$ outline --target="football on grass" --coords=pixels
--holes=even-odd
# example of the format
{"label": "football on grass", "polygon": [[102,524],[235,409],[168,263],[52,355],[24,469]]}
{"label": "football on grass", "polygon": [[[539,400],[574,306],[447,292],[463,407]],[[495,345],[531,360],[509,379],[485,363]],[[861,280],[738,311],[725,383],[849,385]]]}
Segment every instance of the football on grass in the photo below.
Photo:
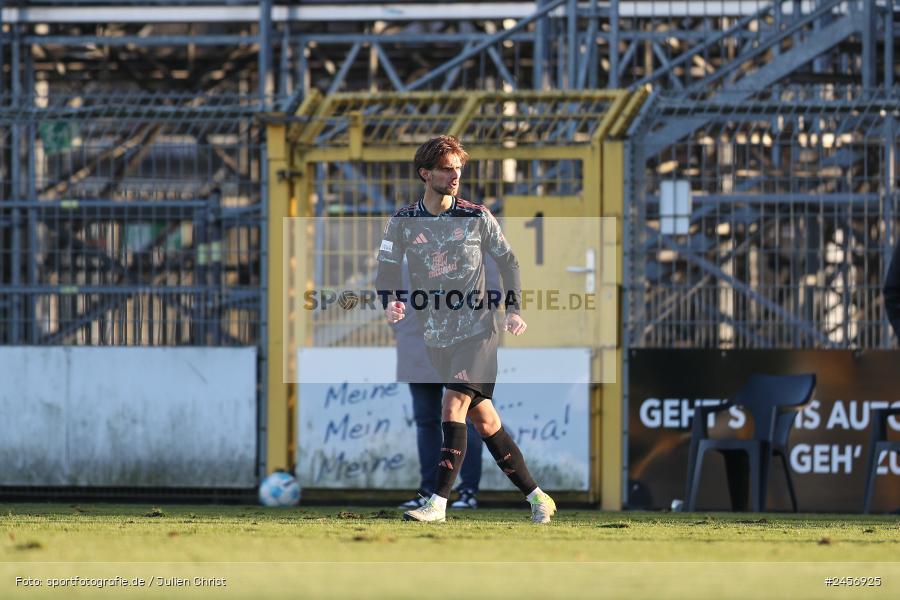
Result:
{"label": "football on grass", "polygon": [[259,490],[259,500],[262,505],[272,507],[295,506],[299,503],[300,495],[300,486],[296,479],[288,473],[281,471],[277,471],[265,478],[261,484]]}

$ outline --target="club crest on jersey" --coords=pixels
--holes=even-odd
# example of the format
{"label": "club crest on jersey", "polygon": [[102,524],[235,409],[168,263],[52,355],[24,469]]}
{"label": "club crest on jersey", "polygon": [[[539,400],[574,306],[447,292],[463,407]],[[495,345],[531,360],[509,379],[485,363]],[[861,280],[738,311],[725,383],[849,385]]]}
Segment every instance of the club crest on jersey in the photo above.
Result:
{"label": "club crest on jersey", "polygon": [[458,260],[455,260],[451,265],[447,259],[447,251],[434,251],[431,256],[432,260],[429,272],[429,278],[435,278],[440,277],[449,273],[457,271],[458,265],[457,267]]}

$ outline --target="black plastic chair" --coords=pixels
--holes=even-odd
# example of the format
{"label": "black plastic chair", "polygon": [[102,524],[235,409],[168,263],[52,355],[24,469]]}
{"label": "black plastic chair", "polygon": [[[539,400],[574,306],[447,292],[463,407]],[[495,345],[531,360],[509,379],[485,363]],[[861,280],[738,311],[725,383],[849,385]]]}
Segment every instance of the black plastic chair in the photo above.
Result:
{"label": "black plastic chair", "polygon": [[[797,413],[811,398],[816,382],[815,374],[796,375],[752,375],[732,399],[722,405],[699,407],[695,410],[688,460],[688,475],[686,485],[684,506],[686,511],[694,511],[700,484],[703,459],[707,451],[716,450],[724,455],[733,510],[745,511],[747,507],[747,476],[749,470],[750,506],[753,513],[765,510],[770,461],[773,454],[780,457],[784,468],[794,513],[799,510],[787,457],[787,443]],[[754,434],[752,440],[726,439],[709,439],[707,423],[708,415],[724,411],[733,406],[743,406],[754,420]]]}
{"label": "black plastic chair", "polygon": [[878,459],[883,451],[900,451],[900,441],[891,441],[887,439],[887,420],[889,416],[900,415],[900,407],[875,410],[872,414],[872,423],[870,431],[869,467],[865,491],[863,513],[869,515],[876,479]]}

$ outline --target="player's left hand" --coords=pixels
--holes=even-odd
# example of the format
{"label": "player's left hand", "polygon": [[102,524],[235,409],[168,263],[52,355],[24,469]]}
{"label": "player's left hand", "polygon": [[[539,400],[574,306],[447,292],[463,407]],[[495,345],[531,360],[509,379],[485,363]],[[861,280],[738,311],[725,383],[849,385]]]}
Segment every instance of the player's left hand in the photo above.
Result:
{"label": "player's left hand", "polygon": [[505,330],[510,332],[514,335],[518,336],[525,332],[527,325],[520,315],[511,313],[509,313],[506,318]]}

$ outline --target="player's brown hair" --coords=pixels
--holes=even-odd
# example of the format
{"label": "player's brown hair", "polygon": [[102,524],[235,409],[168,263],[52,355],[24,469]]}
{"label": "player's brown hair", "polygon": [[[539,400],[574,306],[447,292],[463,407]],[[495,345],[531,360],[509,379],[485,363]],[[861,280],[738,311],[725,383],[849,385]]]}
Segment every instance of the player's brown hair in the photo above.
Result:
{"label": "player's brown hair", "polygon": [[469,156],[458,138],[454,136],[445,135],[441,135],[430,140],[418,148],[415,155],[414,163],[416,174],[425,182],[418,170],[424,168],[428,170],[434,169],[443,157],[449,155],[456,155],[460,160],[463,166],[467,163]]}

